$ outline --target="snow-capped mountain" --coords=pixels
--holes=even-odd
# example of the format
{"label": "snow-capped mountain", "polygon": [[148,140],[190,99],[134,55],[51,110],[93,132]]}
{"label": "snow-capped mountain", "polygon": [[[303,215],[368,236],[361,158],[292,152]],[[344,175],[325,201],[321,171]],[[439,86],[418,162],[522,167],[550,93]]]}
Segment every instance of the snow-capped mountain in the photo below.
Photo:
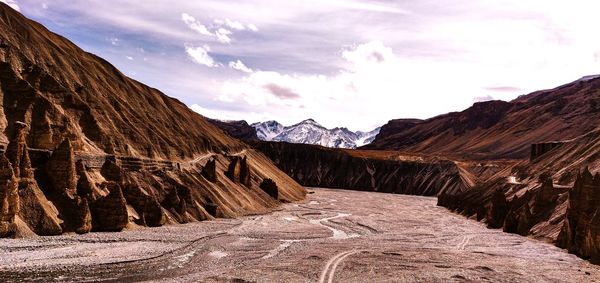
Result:
{"label": "snow-capped mountain", "polygon": [[373,141],[375,137],[379,132],[380,128],[374,130],[369,132],[353,132],[346,128],[342,128],[338,127],[333,129],[327,129],[312,119],[308,119],[291,126],[284,126],[275,121],[269,121],[250,125],[255,128],[259,139],[267,141],[281,141],[293,143],[297,143],[312,144],[335,148],[355,148],[369,143]]}
{"label": "snow-capped mountain", "polygon": [[251,126],[256,129],[256,131],[257,135],[260,140],[270,141],[272,140],[278,135],[284,131],[284,126],[279,123],[276,121],[266,121],[268,122],[256,123],[252,124]]}

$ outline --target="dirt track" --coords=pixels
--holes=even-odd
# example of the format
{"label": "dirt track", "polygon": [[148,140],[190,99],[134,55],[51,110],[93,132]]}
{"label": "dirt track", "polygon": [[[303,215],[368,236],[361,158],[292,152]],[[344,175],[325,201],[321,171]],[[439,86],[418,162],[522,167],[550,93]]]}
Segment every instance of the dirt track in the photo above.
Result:
{"label": "dirt track", "polygon": [[315,189],[305,204],[288,204],[272,214],[235,219],[224,219],[185,225],[156,228],[143,228],[117,233],[97,233],[14,240],[0,239],[0,278],[10,281],[25,280],[50,281],[86,281],[249,282],[424,282],[480,281],[507,282],[600,282],[600,266],[594,266],[549,244],[485,228],[482,224],[461,217],[435,206],[435,199],[427,198],[362,192]]}

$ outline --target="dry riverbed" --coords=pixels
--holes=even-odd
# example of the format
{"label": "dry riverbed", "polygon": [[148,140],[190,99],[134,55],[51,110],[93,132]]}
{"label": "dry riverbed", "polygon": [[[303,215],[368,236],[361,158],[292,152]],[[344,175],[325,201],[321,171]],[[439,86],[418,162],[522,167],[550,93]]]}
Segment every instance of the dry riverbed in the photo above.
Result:
{"label": "dry riverbed", "polygon": [[600,282],[600,266],[592,265],[549,244],[487,228],[479,223],[451,213],[435,205],[436,200],[431,198],[324,189],[314,189],[305,204],[287,204],[272,214],[156,228],[142,228],[116,233],[92,233],[84,235],[68,235],[30,239],[0,239],[0,281],[104,281],[217,282],[459,282],[464,281],[521,282]]}

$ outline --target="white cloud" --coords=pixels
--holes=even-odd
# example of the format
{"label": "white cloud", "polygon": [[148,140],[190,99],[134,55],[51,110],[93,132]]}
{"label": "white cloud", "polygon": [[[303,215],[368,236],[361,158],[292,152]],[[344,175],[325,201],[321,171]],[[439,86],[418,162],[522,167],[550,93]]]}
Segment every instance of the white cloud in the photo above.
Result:
{"label": "white cloud", "polygon": [[214,36],[214,34],[208,30],[209,29],[194,18],[194,17],[186,13],[182,13],[181,16],[182,21],[187,24],[189,28],[203,35],[208,36]]}
{"label": "white cloud", "polygon": [[226,25],[230,28],[234,29],[235,30],[245,30],[246,28],[246,26],[240,22],[238,21],[233,21],[228,18],[227,17],[224,21]]}
{"label": "white cloud", "polygon": [[[426,118],[451,111],[459,111],[470,105],[474,98],[489,95],[505,101],[535,90],[553,87],[588,74],[600,73],[600,37],[594,36],[600,23],[600,2],[585,0],[561,1],[533,0],[506,0],[498,1],[452,0],[446,5],[433,5],[428,1],[330,0],[280,1],[260,0],[145,1],[141,0],[85,1],[59,0],[17,1],[24,11],[44,23],[53,22],[57,32],[71,36],[90,50],[126,69],[131,65],[143,63],[142,58],[149,58],[146,68],[139,69],[138,79],[159,88],[189,104],[210,102],[211,109],[228,109],[237,119],[246,118],[247,112],[269,112],[270,118],[292,123],[307,117],[316,118],[328,126],[346,125],[367,130],[371,125],[384,123],[391,118],[411,117]],[[227,65],[239,58],[251,58],[253,73],[238,72],[231,68],[197,68],[197,60],[181,61],[182,47],[187,43],[194,47],[209,43],[212,49],[201,54],[209,59],[200,61],[217,67],[221,57]],[[114,48],[108,43],[100,47],[92,36],[127,38],[120,48]],[[159,42],[133,62],[126,60],[125,55],[139,54],[135,48],[151,42]],[[223,33],[231,44],[220,44],[216,34],[220,27],[232,33]],[[244,25],[246,29],[241,31],[228,25],[226,19]],[[39,8],[44,1],[52,6],[53,14]],[[260,37],[250,32],[261,29]],[[352,42],[365,44],[348,47]],[[83,37],[76,33],[90,33]]]}
{"label": "white cloud", "polygon": [[230,68],[243,72],[248,73],[252,73],[253,71],[253,70],[246,66],[241,60],[236,60],[238,61],[230,61],[228,65],[229,65]]}
{"label": "white cloud", "polygon": [[195,62],[202,65],[210,67],[217,67],[220,65],[207,53],[210,51],[210,47],[206,45],[202,46],[194,47],[190,46],[186,46],[185,49],[187,53],[192,59]]}
{"label": "white cloud", "polygon": [[210,27],[202,24],[197,19],[190,15],[186,13],[182,13],[181,16],[182,21],[191,29],[205,36],[214,38],[221,43],[228,44],[232,43],[232,37],[233,33],[230,29],[238,31],[250,30],[255,32],[259,29],[253,24],[246,26],[240,22],[231,20],[228,18],[223,19],[225,20],[217,19],[213,20],[214,25]]}
{"label": "white cloud", "polygon": [[46,3],[42,3],[42,8],[44,9],[48,9],[48,5]]}
{"label": "white cloud", "polygon": [[215,35],[217,38],[217,39],[219,42],[228,44],[231,43],[231,39],[230,35],[233,33],[231,31],[224,28],[220,28],[215,31]]}
{"label": "white cloud", "polygon": [[134,58],[130,56],[126,56],[126,57],[128,60],[133,61],[134,59]]}
{"label": "white cloud", "polygon": [[[256,71],[239,80],[231,80],[224,84],[218,100],[229,103],[240,104],[248,104],[259,109],[273,109],[273,115],[284,123],[290,123],[303,118],[310,117],[325,122],[326,126],[347,125],[348,119],[352,119],[352,126],[361,129],[367,129],[390,119],[400,117],[422,117],[425,110],[430,114],[443,113],[445,109],[458,109],[466,107],[471,101],[458,101],[451,95],[447,95],[447,88],[459,89],[472,97],[476,96],[479,90],[474,86],[458,86],[457,73],[426,60],[412,61],[398,57],[391,48],[378,41],[372,41],[342,50],[341,56],[347,64],[335,74],[327,76],[318,74],[288,74],[271,71]],[[428,77],[436,78],[434,83],[422,81]]]}
{"label": "white cloud", "polygon": [[19,6],[16,0],[0,0],[0,2],[2,2],[6,4],[15,10],[20,12],[20,6]]}
{"label": "white cloud", "polygon": [[248,24],[247,27],[249,30],[256,32],[259,30],[257,26],[253,24]]}

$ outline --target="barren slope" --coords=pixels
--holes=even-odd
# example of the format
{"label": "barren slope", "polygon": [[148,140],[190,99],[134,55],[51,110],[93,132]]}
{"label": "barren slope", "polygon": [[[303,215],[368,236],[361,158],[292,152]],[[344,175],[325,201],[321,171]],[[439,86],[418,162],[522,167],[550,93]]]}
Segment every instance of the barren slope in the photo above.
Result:
{"label": "barren slope", "polygon": [[579,81],[562,86],[555,89],[537,92],[516,99],[510,102],[494,101],[477,103],[462,112],[455,112],[435,117],[424,121],[403,119],[390,121],[384,126],[374,142],[363,148],[368,149],[402,150],[406,152],[436,154],[458,158],[473,159],[524,158],[528,156],[530,144],[534,143],[574,138],[595,129],[597,125],[596,121],[600,118],[600,78]]}
{"label": "barren slope", "polygon": [[292,201],[304,198],[305,190],[277,168],[263,155],[225,134],[180,102],[125,76],[106,61],[82,50],[66,39],[51,32],[39,24],[29,20],[4,4],[0,4],[0,153],[0,236],[53,235],[72,231],[85,234],[91,230],[116,231],[135,225],[158,226],[168,223],[181,223],[221,217],[232,217],[246,214],[267,212],[283,201]]}

